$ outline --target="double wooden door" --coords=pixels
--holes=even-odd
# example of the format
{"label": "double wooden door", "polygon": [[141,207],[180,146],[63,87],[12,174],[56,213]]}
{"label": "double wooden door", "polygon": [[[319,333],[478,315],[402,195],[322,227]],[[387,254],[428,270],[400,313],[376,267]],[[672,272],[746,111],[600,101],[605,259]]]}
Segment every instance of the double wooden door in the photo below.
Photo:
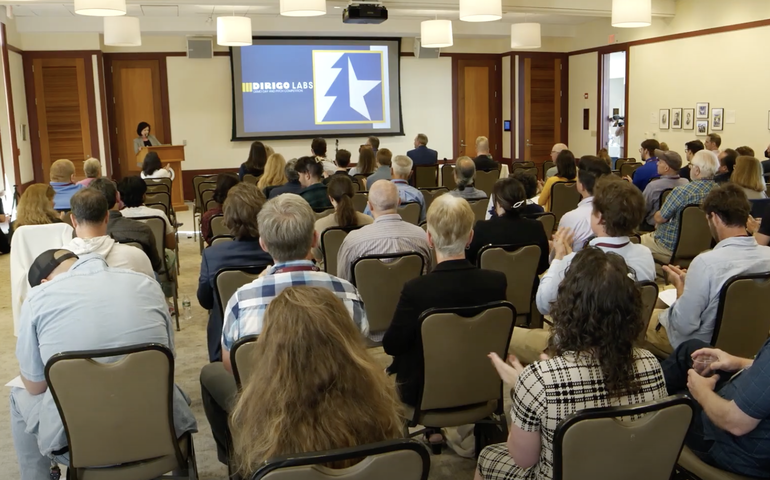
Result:
{"label": "double wooden door", "polygon": [[489,58],[478,55],[470,55],[466,58],[461,56],[453,56],[453,88],[457,114],[454,120],[454,153],[455,159],[461,156],[477,157],[475,143],[476,139],[481,136],[488,137],[490,144],[490,152],[497,161],[502,160],[502,66],[500,58]]}

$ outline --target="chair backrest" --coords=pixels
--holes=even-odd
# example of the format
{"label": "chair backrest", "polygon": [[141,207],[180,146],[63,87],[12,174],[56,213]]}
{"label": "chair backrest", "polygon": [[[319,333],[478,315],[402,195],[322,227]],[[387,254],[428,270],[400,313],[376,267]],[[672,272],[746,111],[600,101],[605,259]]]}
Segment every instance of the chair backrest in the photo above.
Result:
{"label": "chair backrest", "polygon": [[215,294],[218,300],[221,312],[223,315],[226,305],[239,288],[252,282],[258,278],[260,273],[265,269],[265,266],[254,265],[248,266],[229,267],[218,270],[215,276]]}
{"label": "chair backrest", "polygon": [[645,327],[640,334],[639,342],[642,342],[645,338],[648,326],[658,299],[659,287],[655,282],[649,281],[644,281],[640,282],[637,282],[637,287],[640,290],[642,303],[642,319]]}
{"label": "chair backrest", "polygon": [[455,408],[486,403],[502,398],[502,381],[487,357],[491,351],[506,359],[517,312],[510,302],[495,302],[477,307],[432,309],[423,312],[420,317],[424,359],[424,378],[419,411]]}
{"label": "chair backrest", "polygon": [[[367,205],[368,199],[368,195],[363,192],[356,192],[353,196],[352,201],[354,209],[358,212],[364,213]],[[354,181],[354,186],[356,183]]]}
{"label": "chair backrest", "polygon": [[171,210],[171,198],[169,192],[159,192],[151,193],[147,192],[145,196],[145,203],[160,203],[166,206],[169,211]]}
{"label": "chair backrest", "polygon": [[439,167],[437,163],[433,165],[417,165],[413,167],[414,172],[413,175],[415,185],[414,186],[418,188],[434,188],[438,186],[438,181]]}
{"label": "chair backrest", "polygon": [[176,438],[173,420],[174,372],[174,356],[166,346],[158,344],[143,344],[134,346],[100,350],[58,353],[50,358],[45,369],[45,377],[63,423],[67,437],[71,468],[100,467],[146,461],[165,456],[176,456],[180,465],[186,465]]}
{"label": "chair backrest", "polygon": [[352,282],[356,287],[363,300],[371,332],[378,332],[387,330],[392,320],[404,284],[408,281],[422,275],[425,261],[422,256],[415,252],[403,252],[395,254],[364,256],[355,260],[352,266]]}
{"label": "chair backrest", "polygon": [[146,217],[133,217],[133,220],[141,221],[149,226],[153,233],[156,244],[156,248],[160,255],[163,265],[163,271],[157,273],[166,273],[169,271],[166,263],[166,257],[163,253],[165,250],[166,222],[163,218],[154,216],[148,216]]}
{"label": "chair backrest", "polygon": [[148,194],[161,192],[166,193],[170,193],[170,191],[166,185],[162,184],[153,184],[149,183],[149,179],[145,179],[145,182],[147,182],[147,192]]}
{"label": "chair backrest", "polygon": [[527,218],[531,218],[540,221],[549,240],[553,239],[552,238],[556,223],[556,218],[554,214],[550,212],[526,215]]}
{"label": "chair backrest", "polygon": [[625,158],[618,158],[615,163],[615,170],[620,171],[621,168],[624,164],[629,163],[635,163],[635,159]]}
{"label": "chair backrest", "polygon": [[332,227],[328,228],[322,232],[320,240],[324,263],[324,271],[335,275],[337,274],[338,254],[341,246],[344,240],[351,231],[361,228],[361,226],[353,227]]}
{"label": "chair backrest", "polygon": [[367,184],[366,180],[370,174],[356,174],[352,176],[354,180],[355,181],[359,183],[359,191],[367,191]]}
{"label": "chair backrest", "polygon": [[201,198],[200,194],[203,189],[201,184],[205,182],[209,184],[212,189],[215,187],[218,175],[219,174],[213,174],[209,175],[196,175],[193,179],[193,191],[195,195],[195,207],[198,209],[202,208],[203,203],[201,202]]}
{"label": "chair backrest", "polygon": [[[211,201],[213,200],[214,193],[214,189],[206,189],[208,190],[203,190],[201,193],[201,206],[204,207]],[[204,186],[206,185],[208,184],[204,184]]]}
{"label": "chair backrest", "polygon": [[762,218],[768,210],[770,206],[770,198],[766,199],[762,199],[750,200],[751,206],[751,215],[756,218]]}
{"label": "chair backrest", "polygon": [[[269,460],[252,476],[250,480],[393,480],[427,480],[430,469],[430,457],[424,445],[414,439],[399,439],[336,450],[290,455]],[[364,458],[361,462],[344,469],[330,469],[323,465],[335,462],[341,462]]]}
{"label": "chair backrest", "polygon": [[314,208],[314,212],[316,220],[318,220],[330,215],[334,214],[335,211],[333,207],[328,209],[316,210]]}
{"label": "chair backrest", "polygon": [[659,209],[662,207],[666,200],[673,190],[674,189],[666,189],[661,192],[659,200]]}
{"label": "chair backrest", "polygon": [[416,225],[419,225],[420,215],[421,208],[419,204],[415,202],[409,203],[404,203],[399,206],[397,210],[403,221]]}
{"label": "chair backrest", "polygon": [[488,198],[490,195],[491,197],[494,185],[500,177],[500,170],[493,170],[491,171],[477,171],[475,175],[475,179],[474,184],[476,188],[485,192]]}
{"label": "chair backrest", "polygon": [[546,177],[547,171],[556,166],[555,162],[552,161],[552,160],[548,160],[543,163],[543,174],[542,178],[545,179]]}
{"label": "chair backrest", "polygon": [[540,247],[536,245],[515,246],[511,245],[488,245],[481,248],[478,255],[477,265],[483,269],[499,271],[506,275],[507,283],[507,291],[506,298],[515,308],[518,316],[528,315],[531,310],[538,265],[540,261],[541,251]]}
{"label": "chair backrest", "polygon": [[441,168],[442,186],[446,187],[450,191],[455,189],[457,186],[454,177],[455,164],[449,164],[445,163]]}
{"label": "chair backrest", "polygon": [[235,237],[234,236],[227,234],[229,235],[221,235],[215,236],[212,238],[211,245],[212,246],[216,245],[220,243],[232,242],[233,241]]}
{"label": "chair backrest", "polygon": [[671,476],[693,416],[693,401],[683,394],[642,404],[581,410],[563,419],[555,429],[553,449],[554,480],[581,480],[591,478],[622,478],[626,480],[668,480]]}
{"label": "chair backrest", "polygon": [[450,191],[445,187],[436,187],[434,188],[421,188],[419,189],[423,196],[425,200],[425,207],[427,211],[434,200],[440,196]]}
{"label": "chair backrest", "polygon": [[260,335],[247,335],[237,340],[233,345],[230,355],[232,370],[237,387],[240,390],[242,386],[242,379],[247,379],[254,370],[255,366],[253,361],[254,351],[257,347],[257,341]]}
{"label": "chair backrest", "polygon": [[489,203],[488,198],[483,198],[478,200],[468,201],[474,214],[476,221],[484,221],[487,211],[487,207]]}
{"label": "chair backrest", "polygon": [[230,230],[225,226],[224,219],[224,215],[219,214],[211,217],[210,222],[210,227],[212,236],[216,236],[227,235],[231,234]]}
{"label": "chair backrest", "polygon": [[711,342],[715,347],[742,358],[753,358],[767,338],[770,330],[770,311],[762,307],[770,294],[770,272],[759,274],[738,275],[728,279],[722,287],[720,293],[718,311]]}
{"label": "chair backrest", "polygon": [[641,163],[624,163],[619,169],[621,177],[629,176],[633,176],[633,174],[637,169],[642,167],[644,165]]}
{"label": "chair backrest", "polygon": [[576,208],[581,199],[581,196],[576,187],[576,182],[555,182],[552,186],[550,201],[550,212],[554,214],[557,225],[563,215]]}
{"label": "chair backrest", "polygon": [[701,209],[699,205],[693,204],[687,206],[681,211],[677,239],[671,260],[671,264],[688,267],[690,262],[699,254],[711,248],[712,240],[712,236],[705,213]]}
{"label": "chair backrest", "polygon": [[[171,178],[147,178],[144,179],[149,191],[151,187],[154,188],[160,185],[164,186],[166,192],[171,193],[172,187],[172,182]],[[159,191],[158,189],[153,191]]]}
{"label": "chair backrest", "polygon": [[243,182],[245,183],[249,183],[255,185],[259,182],[259,177],[252,174],[245,174],[243,178]]}

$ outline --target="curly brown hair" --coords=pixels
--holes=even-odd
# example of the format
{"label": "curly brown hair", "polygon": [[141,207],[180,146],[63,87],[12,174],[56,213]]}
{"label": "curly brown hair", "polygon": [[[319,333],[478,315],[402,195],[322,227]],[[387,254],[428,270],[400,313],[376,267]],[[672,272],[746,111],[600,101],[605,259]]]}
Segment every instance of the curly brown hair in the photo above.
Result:
{"label": "curly brown hair", "polygon": [[639,384],[634,374],[634,343],[644,329],[641,312],[642,304],[640,292],[629,274],[631,270],[621,256],[613,253],[606,253],[596,247],[589,247],[577,253],[572,261],[558,289],[558,296],[550,311],[554,321],[549,347],[553,354],[560,356],[568,352],[591,354],[598,362],[602,371],[606,388],[610,396],[617,397],[638,392]]}
{"label": "curly brown hair", "polygon": [[251,239],[255,239],[259,237],[259,232],[257,218],[259,213],[266,201],[264,194],[260,191],[256,185],[241,182],[237,184],[229,190],[223,205],[223,218],[225,226],[229,229],[231,235],[240,240]]}

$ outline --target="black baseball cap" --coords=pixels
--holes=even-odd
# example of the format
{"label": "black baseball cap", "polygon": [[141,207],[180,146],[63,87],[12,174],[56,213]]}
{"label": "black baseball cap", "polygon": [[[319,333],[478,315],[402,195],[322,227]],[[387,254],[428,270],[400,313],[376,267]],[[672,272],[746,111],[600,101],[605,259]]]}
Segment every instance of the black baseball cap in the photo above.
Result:
{"label": "black baseball cap", "polygon": [[32,264],[29,270],[28,277],[28,281],[31,287],[35,287],[41,284],[43,280],[47,279],[53,271],[65,261],[72,258],[77,259],[80,258],[71,251],[62,249],[52,249],[44,252],[37,257]]}

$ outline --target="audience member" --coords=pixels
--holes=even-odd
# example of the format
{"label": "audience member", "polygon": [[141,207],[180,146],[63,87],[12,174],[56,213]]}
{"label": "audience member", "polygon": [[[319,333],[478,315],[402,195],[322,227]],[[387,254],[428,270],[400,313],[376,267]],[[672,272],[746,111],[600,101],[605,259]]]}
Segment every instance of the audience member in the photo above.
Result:
{"label": "audience member", "polygon": [[491,171],[500,169],[500,164],[494,160],[490,152],[489,141],[487,137],[481,136],[476,139],[476,152],[477,156],[472,160],[475,165],[475,169],[481,171]]}
{"label": "audience member", "polygon": [[[307,453],[347,448],[400,438],[402,434],[401,408],[393,384],[387,380],[380,366],[373,360],[352,323],[343,303],[331,292],[323,288],[298,286],[286,289],[275,298],[265,316],[265,327],[252,360],[256,366],[245,379],[243,391],[234,404],[231,419],[236,467],[243,479],[247,478],[267,460],[282,455]],[[357,462],[336,462],[330,467],[345,468]]]}
{"label": "audience member", "polygon": [[762,166],[758,159],[751,156],[739,156],[736,160],[735,167],[731,178],[731,182],[741,187],[749,200],[766,199],[766,186],[763,175]]}
{"label": "audience member", "polygon": [[718,156],[720,152],[719,147],[720,149],[722,141],[720,135],[715,133],[708,134],[704,144],[705,149],[712,152]]}
{"label": "audience member", "polygon": [[701,460],[720,469],[748,477],[766,478],[770,467],[770,457],[767,452],[770,429],[768,406],[766,399],[770,353],[770,340],[766,341],[754,359],[739,358],[721,350],[710,348],[709,343],[698,340],[691,340],[682,344],[662,365],[669,394],[687,393],[697,402],[692,422],[685,443]]}
{"label": "audience member", "polygon": [[359,174],[368,176],[374,173],[376,167],[375,156],[374,152],[368,148],[362,148],[359,152],[359,158],[357,164],[348,172],[351,176]]}
{"label": "audience member", "polygon": [[710,230],[717,244],[714,249],[700,254],[692,262],[686,271],[672,265],[663,267],[668,276],[669,281],[677,289],[677,300],[666,310],[656,310],[647,332],[646,338],[653,352],[665,357],[686,340],[697,339],[707,343],[711,341],[718,308],[721,288],[728,279],[736,275],[766,272],[770,271],[770,249],[759,246],[754,238],[746,235],[746,227],[751,207],[741,188],[731,183],[712,189],[703,201],[702,208],[706,214]]}
{"label": "audience member", "polygon": [[610,156],[607,148],[603,148],[598,151],[597,156],[600,159],[606,163],[611,169],[612,167],[612,159]]}
{"label": "audience member", "polygon": [[538,204],[544,207],[545,212],[550,211],[551,190],[554,184],[558,182],[575,182],[577,175],[577,171],[575,158],[571,151],[564,149],[557,154],[556,163],[556,174],[547,179],[538,198]]}
{"label": "audience member", "polygon": [[[568,149],[567,145],[562,143],[558,143],[553,146],[551,151],[550,156],[552,162],[557,163],[558,155],[563,151]],[[545,178],[546,180],[558,174],[558,168],[555,166],[548,169],[545,173]]]}
{"label": "audience member", "polygon": [[286,170],[286,161],[283,155],[279,154],[273,154],[268,157],[264,168],[264,172],[259,178],[257,185],[258,189],[267,196],[268,189],[285,185],[288,181],[285,170]]}
{"label": "audience member", "polygon": [[355,210],[352,201],[354,195],[353,182],[350,176],[332,176],[327,189],[330,200],[335,210],[334,215],[328,215],[315,221],[315,231],[319,240],[312,251],[313,256],[320,268],[324,269],[324,263],[321,238],[324,231],[333,227],[353,228],[359,226],[370,225],[374,220],[369,216]]}
{"label": "audience member", "polygon": [[735,149],[736,153],[740,156],[744,156],[755,157],[755,155],[754,150],[750,147],[746,146],[742,146]]}
{"label": "audience member", "polygon": [[512,386],[512,423],[507,442],[486,447],[479,456],[476,479],[520,479],[527,478],[550,479],[554,476],[553,440],[556,427],[565,418],[577,411],[592,408],[644,403],[666,397],[666,392],[662,370],[654,356],[645,350],[634,348],[635,341],[643,329],[641,296],[622,258],[594,248],[587,248],[577,254],[567,272],[552,310],[553,328],[548,348],[553,358],[532,363],[525,368],[512,356],[507,363],[492,352],[489,356],[505,384]]}
{"label": "audience member", "polygon": [[559,223],[559,227],[566,229],[572,241],[571,247],[574,252],[578,252],[583,249],[586,243],[594,234],[592,230],[593,206],[593,194],[596,181],[603,176],[611,175],[611,169],[606,163],[597,157],[591,156],[585,156],[580,159],[578,171],[578,181],[575,187],[582,198],[575,209],[564,214]]}
{"label": "audience member", "polygon": [[295,168],[299,175],[299,180],[303,188],[299,195],[307,201],[313,210],[324,210],[332,207],[327,194],[327,187],[322,183],[324,166],[313,157],[302,157],[297,162]]}
{"label": "audience member", "polygon": [[661,150],[659,142],[653,139],[643,141],[639,150],[642,160],[643,166],[635,170],[633,174],[633,179],[627,177],[642,193],[653,178],[658,178],[657,165],[657,158],[655,155],[656,150]]}
{"label": "audience member", "polygon": [[380,142],[379,138],[374,136],[369,136],[365,145],[366,146],[372,149],[372,150],[375,154],[379,151]]}
{"label": "audience member", "polygon": [[52,163],[50,169],[50,185],[55,191],[53,208],[57,211],[66,211],[70,210],[70,198],[84,187],[74,183],[75,168],[73,163],[67,159],[60,159]]}
{"label": "audience member", "polygon": [[174,228],[164,211],[145,206],[144,202],[147,189],[147,185],[142,179],[137,176],[129,176],[122,179],[118,184],[118,189],[121,199],[126,207],[121,210],[122,215],[129,218],[142,217],[158,217],[163,219],[166,224],[166,228],[164,244],[167,250],[167,258],[168,256],[168,249],[173,250],[176,245],[176,238]]}
{"label": "audience member", "polygon": [[700,203],[716,185],[713,180],[714,175],[718,167],[718,161],[713,152],[702,150],[693,156],[690,166],[692,182],[674,188],[658,212],[653,215],[657,226],[654,232],[642,235],[641,242],[651,250],[655,259],[658,263],[665,264],[669,263],[678,239],[678,234],[681,212],[688,205]]}
{"label": "audience member", "polygon": [[713,180],[718,184],[721,184],[730,181],[735,165],[738,154],[734,149],[726,149],[718,154],[718,159],[720,163],[720,166]]}
{"label": "audience member", "polygon": [[91,157],[86,160],[83,164],[84,171],[86,178],[76,183],[81,186],[84,187],[88,187],[96,178],[100,177],[101,173],[101,165],[99,159]]}
{"label": "audience member", "polygon": [[393,153],[388,149],[383,148],[376,153],[376,162],[377,168],[366,180],[367,190],[371,189],[372,185],[379,180],[391,180],[391,173]]}
{"label": "audience member", "polygon": [[351,153],[346,150],[342,149],[337,151],[335,158],[336,168],[335,172],[323,179],[323,184],[328,186],[330,182],[335,176],[350,177],[348,170],[351,158]]}
{"label": "audience member", "polygon": [[699,140],[696,140],[685,143],[685,147],[686,159],[688,164],[680,169],[680,177],[685,179],[690,180],[690,164],[694,156],[697,152],[705,149],[703,142]]}
{"label": "audience member", "polygon": [[523,217],[521,213],[526,204],[526,194],[524,186],[516,178],[508,177],[497,181],[493,188],[493,194],[497,216],[485,221],[480,221],[475,224],[473,237],[470,245],[466,250],[466,259],[473,264],[477,263],[479,250],[486,245],[536,245],[540,247],[541,253],[538,268],[538,275],[543,273],[548,267],[549,248],[548,239],[542,225],[539,221]]}
{"label": "audience member", "polygon": [[299,180],[299,174],[296,170],[297,159],[292,159],[287,162],[284,171],[287,180],[286,184],[279,186],[267,187],[265,190],[265,195],[268,199],[272,199],[282,194],[287,193],[299,194],[303,188]]}
{"label": "audience member", "polygon": [[522,169],[517,169],[509,176],[519,181],[524,187],[527,200],[519,209],[519,213],[522,215],[535,215],[544,213],[544,208],[536,203],[533,199],[537,196],[538,180],[534,174],[527,172]]}
{"label": "audience member", "polygon": [[[398,155],[392,159],[391,171],[392,183],[396,185],[401,206],[410,203],[416,203],[420,205],[420,210],[419,223],[425,221],[426,215],[425,199],[423,193],[416,188],[408,184],[408,180],[411,174],[413,166],[413,162],[408,156]],[[372,215],[370,208],[368,203],[364,213],[368,215]]]}
{"label": "audience member", "polygon": [[266,158],[270,159],[268,158],[276,153],[275,152],[274,148],[268,145],[264,145],[265,148]]}
{"label": "audience member", "polygon": [[56,212],[53,207],[54,203],[55,192],[52,186],[47,184],[33,184],[26,188],[20,198],[17,208],[15,221],[11,223],[11,229],[12,231],[22,226],[29,225],[41,225],[62,222],[61,214]]}
{"label": "audience member", "polygon": [[432,269],[432,256],[425,231],[421,228],[402,220],[397,211],[399,204],[399,194],[395,183],[382,180],[375,183],[369,192],[368,199],[368,205],[374,219],[373,224],[365,226],[349,233],[343,242],[339,251],[337,276],[342,279],[350,280],[353,276],[352,268],[354,261],[362,257],[371,255],[394,254],[408,252],[415,252],[421,255],[424,261],[424,274]]}
{"label": "audience member", "polygon": [[669,151],[668,144],[665,142],[660,142],[660,150],[665,151]]}
{"label": "audience member", "polygon": [[[237,388],[231,373],[230,351],[239,337],[262,334],[265,312],[269,304],[283,291],[294,286],[309,286],[327,289],[341,299],[347,311],[347,316],[364,335],[368,334],[368,322],[363,302],[354,286],[348,282],[321,271],[309,260],[312,247],[316,245],[318,239],[314,231],[315,216],[306,201],[297,195],[285,194],[269,201],[263,206],[258,215],[259,243],[263,250],[272,256],[275,263],[265,271],[260,278],[238,289],[225,308],[222,342],[222,364],[216,363],[205,366],[201,373],[201,387],[203,404],[216,442],[220,461],[226,464],[229,439],[227,419]],[[307,345],[307,339],[297,337],[295,329],[295,338]],[[281,377],[281,382],[285,385],[286,379]],[[312,368],[306,364],[301,368]]]}
{"label": "audience member", "polygon": [[256,141],[251,144],[249,155],[247,161],[241,164],[238,175],[240,181],[243,181],[244,175],[249,174],[259,178],[263,175],[266,164],[268,158],[266,149],[263,143],[259,141]]}
{"label": "audience member", "polygon": [[475,177],[476,169],[474,160],[466,156],[457,159],[453,173],[457,188],[449,192],[450,195],[463,198],[469,201],[474,200],[487,199],[487,194],[483,191],[475,188]]}
{"label": "audience member", "polygon": [[238,179],[235,175],[227,173],[218,174],[216,185],[212,199],[214,200],[215,205],[205,211],[201,217],[200,223],[201,233],[206,243],[210,246],[214,236],[211,230],[211,220],[214,216],[223,214],[223,205],[230,189],[239,183]]}
{"label": "audience member", "polygon": [[72,222],[76,235],[71,242],[63,247],[80,256],[93,253],[102,256],[110,267],[127,269],[144,274],[154,279],[155,275],[149,258],[142,250],[131,246],[117,243],[107,232],[107,227],[109,219],[109,209],[107,200],[103,194],[97,189],[86,188],[75,194],[71,199],[71,206]]}
{"label": "audience member", "polygon": [[646,212],[645,219],[642,225],[642,229],[648,231],[654,230],[656,223],[654,217],[655,213],[660,210],[660,199],[663,192],[688,183],[688,180],[681,178],[679,172],[682,167],[682,161],[681,157],[677,152],[669,151],[655,150],[655,156],[658,159],[657,164],[657,171],[659,178],[655,181],[649,182],[643,193],[646,207]]}
{"label": "audience member", "polygon": [[[46,381],[45,366],[53,355],[63,352],[98,350],[144,344],[162,344],[174,351],[172,326],[161,290],[155,280],[132,271],[107,267],[105,260],[96,254],[79,258],[68,250],[49,250],[38,256],[29,271],[28,280],[32,287],[24,303],[16,352],[24,388],[12,388],[10,399],[12,433],[23,480],[51,479],[51,460],[67,464],[68,458],[53,455],[68,445],[65,430]],[[177,437],[197,431],[197,425],[185,394],[177,387],[173,389],[173,421]]]}
{"label": "audience member", "polygon": [[[230,233],[234,237],[233,241],[212,246],[203,250],[197,294],[198,301],[203,308],[209,310],[209,318],[207,328],[207,338],[209,362],[221,361],[221,345],[223,320],[222,311],[225,305],[220,305],[220,300],[216,294],[216,274],[222,269],[235,267],[248,271],[253,268],[258,271],[272,264],[272,258],[260,247],[257,217],[266,201],[257,186],[247,183],[239,183],[232,188],[224,202],[224,222]],[[229,298],[222,298],[221,302],[227,302]]]}
{"label": "audience member", "polygon": [[414,149],[407,152],[407,156],[413,161],[414,165],[434,165],[438,163],[438,155],[437,151],[428,148],[428,139],[427,135],[421,133],[416,136],[414,143]]}
{"label": "audience member", "polygon": [[465,259],[465,250],[473,238],[474,215],[468,203],[459,198],[443,195],[434,200],[428,212],[427,221],[428,243],[436,251],[437,266],[432,272],[409,281],[404,286],[391,324],[383,338],[383,346],[386,354],[394,357],[387,373],[396,374],[396,382],[402,401],[411,406],[417,406],[423,386],[424,377],[423,352],[421,334],[421,314],[430,308],[468,307],[506,300],[507,280],[502,272],[478,269],[475,265]]}
{"label": "audience member", "polygon": [[142,171],[140,175],[142,179],[147,179],[169,178],[173,181],[175,177],[175,172],[168,163],[165,167],[163,167],[160,158],[156,152],[152,151],[148,152],[143,161],[142,167]]}
{"label": "audience member", "polygon": [[322,164],[323,169],[322,176],[332,175],[337,170],[337,166],[327,158],[327,145],[326,140],[320,137],[313,138],[311,145],[311,152],[317,161]]}

